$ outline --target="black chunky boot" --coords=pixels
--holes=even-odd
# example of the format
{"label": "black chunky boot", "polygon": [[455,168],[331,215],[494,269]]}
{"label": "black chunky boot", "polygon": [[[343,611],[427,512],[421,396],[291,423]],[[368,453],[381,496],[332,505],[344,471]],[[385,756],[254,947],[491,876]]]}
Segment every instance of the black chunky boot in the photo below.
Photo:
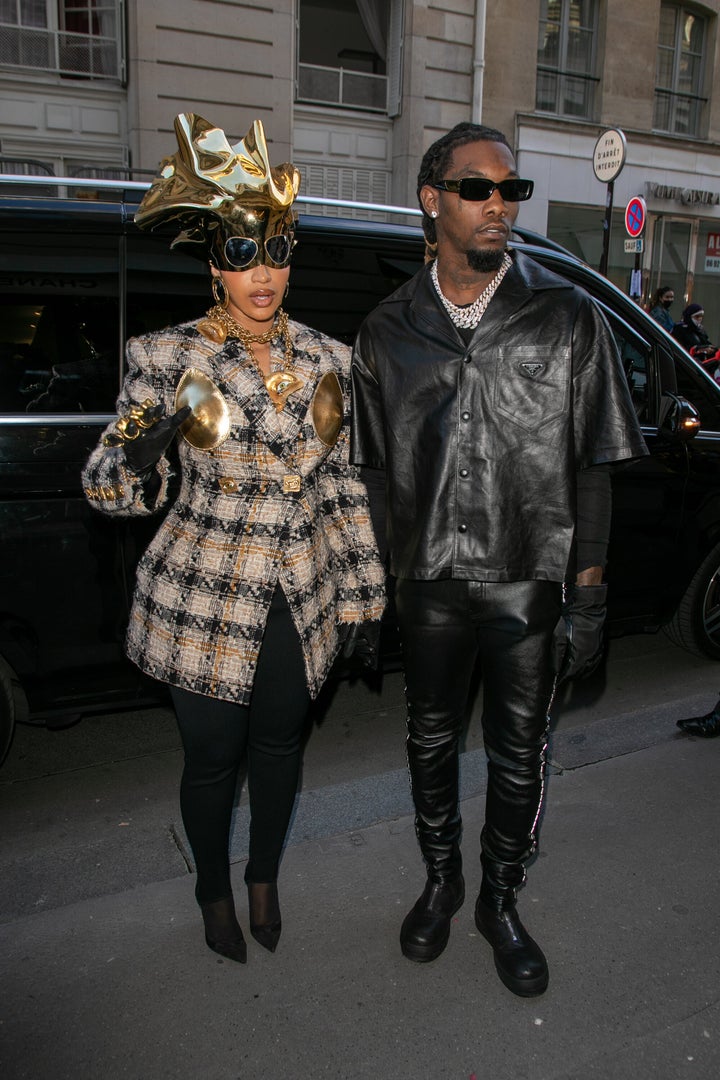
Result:
{"label": "black chunky boot", "polygon": [[523,884],[525,875],[523,863],[503,863],[490,859],[484,851],[481,856],[483,875],[480,892],[475,909],[475,920],[477,928],[493,949],[495,966],[500,979],[509,990],[519,996],[528,997],[541,994],[546,990],[549,978],[547,962],[541,949],[528,933],[519,918],[515,905],[517,888]]}
{"label": "black chunky boot", "polygon": [[547,989],[549,978],[547,963],[541,949],[528,933],[521,922],[514,905],[503,910],[496,910],[485,905],[479,896],[476,904],[475,919],[477,928],[493,948],[495,966],[500,979],[508,989],[518,996],[529,997],[542,994]]}
{"label": "black chunky boot", "polygon": [[437,958],[443,951],[448,943],[452,916],[459,910],[463,903],[465,893],[464,878],[460,875],[449,883],[441,884],[428,880],[422,894],[403,922],[400,935],[401,950],[406,957],[416,962],[428,962]]}
{"label": "black chunky boot", "polygon": [[704,716],[681,719],[677,722],[677,726],[688,734],[708,738],[720,736],[720,701],[719,699],[713,710]]}

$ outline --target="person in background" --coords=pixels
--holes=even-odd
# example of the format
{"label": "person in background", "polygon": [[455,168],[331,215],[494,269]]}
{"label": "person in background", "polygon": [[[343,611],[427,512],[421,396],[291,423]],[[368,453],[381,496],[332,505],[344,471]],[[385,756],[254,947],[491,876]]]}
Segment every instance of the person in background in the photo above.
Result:
{"label": "person in background", "polygon": [[492,948],[498,976],[512,992],[525,997],[543,993],[549,983],[546,956],[521,923],[515,901],[536,845],[544,784],[548,713],[557,678],[552,646],[565,594],[571,593],[572,655],[565,676],[594,664],[605,610],[603,571],[610,521],[609,463],[646,454],[613,336],[588,295],[507,244],[521,202],[532,195],[533,182],[520,178],[505,135],[485,126],[463,122],[428,148],[419,170],[418,194],[431,261],[370,314],[359,330],[353,356],[353,460],[368,469],[386,470],[387,539],[405,667],[408,723],[407,747],[417,835],[427,874],[424,890],[400,927],[402,954],[416,963],[435,960],[447,946],[452,918],[464,902],[458,781],[459,741],[476,663],[482,662],[484,743],[488,761],[487,815],[480,839],[482,879],[475,909],[475,925]]}
{"label": "person in background", "polygon": [[671,334],[675,324],[669,310],[674,302],[674,290],[668,286],[661,286],[656,290],[651,299],[649,306],[649,312],[650,316]]}
{"label": "person in background", "polygon": [[703,326],[704,312],[702,305],[695,303],[691,303],[683,310],[680,322],[674,324],[672,335],[689,353],[691,349],[702,350],[708,350],[712,348],[709,336]]}
{"label": "person in background", "polygon": [[[229,835],[238,774],[245,752],[251,819],[246,880],[251,935],[272,952],[282,932],[277,883],[280,858],[298,787],[303,732],[310,699],[317,695],[341,646],[347,654],[353,642],[372,664],[384,602],[384,575],[369,517],[367,494],[349,460],[350,348],[288,318],[281,307],[288,285],[295,227],[292,205],[301,179],[293,164],[270,167],[263,125],[256,120],[244,140],[231,146],[224,132],[196,114],[181,114],[175,121],[179,152],[164,160],[135,217],[140,228],[174,230],[173,248],[208,262],[214,304],[205,317],[131,340],[127,348],[128,372],[117,405],[120,418],[109,425],[83,471],[84,492],[93,507],[110,516],[166,514],[139,564],[125,650],[142,671],[168,685],[186,754],[180,792],[183,821],[197,869],[196,893],[209,949],[244,964],[248,953],[234,903],[229,864]],[[168,511],[174,454],[179,462],[180,488]]]}

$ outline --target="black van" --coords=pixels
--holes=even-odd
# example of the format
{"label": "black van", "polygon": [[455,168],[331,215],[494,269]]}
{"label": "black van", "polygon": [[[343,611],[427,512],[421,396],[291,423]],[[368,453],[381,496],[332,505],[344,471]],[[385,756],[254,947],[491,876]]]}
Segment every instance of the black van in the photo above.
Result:
{"label": "black van", "polygon": [[[157,520],[110,521],[88,508],[80,487],[80,470],[114,411],[123,375],[125,339],[203,314],[212,304],[208,271],[197,261],[171,253],[166,244],[135,229],[133,218],[140,192],[112,193],[117,201],[12,194],[18,178],[0,185],[0,607],[0,761],[8,744],[15,719],[64,725],[86,710],[156,701],[159,688],[123,657],[122,646],[137,559],[157,527]],[[418,229],[301,215],[292,285],[285,307],[294,316],[349,343],[366,312],[413,273],[423,261]]]}
{"label": "black van", "polygon": [[[0,715],[0,761],[7,749],[15,720],[62,725],[86,711],[157,701],[158,688],[123,657],[122,648],[137,558],[158,526],[155,520],[110,521],[91,510],[82,495],[79,471],[111,416],[123,374],[126,338],[200,315],[211,305],[208,274],[200,263],[176,254],[132,225],[138,191],[116,191],[108,202],[100,185],[93,198],[56,198],[13,193],[18,178],[0,178]],[[610,566],[611,592],[610,631],[617,633],[668,628],[677,643],[719,659],[720,643],[720,387],[630,299],[573,256],[540,237],[518,230],[514,241],[542,263],[586,288],[602,306],[616,334],[651,457],[617,471]],[[363,316],[422,265],[424,242],[417,226],[301,214],[287,310],[298,319],[350,343]]]}

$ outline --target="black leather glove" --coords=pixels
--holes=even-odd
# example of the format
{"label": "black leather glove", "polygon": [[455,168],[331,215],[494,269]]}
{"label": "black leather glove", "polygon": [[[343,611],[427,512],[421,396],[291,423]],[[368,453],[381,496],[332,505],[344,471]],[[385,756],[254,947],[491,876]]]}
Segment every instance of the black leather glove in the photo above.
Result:
{"label": "black leather glove", "polygon": [[342,654],[345,659],[351,658],[358,660],[361,665],[369,670],[376,671],[378,667],[379,653],[380,621],[360,623],[342,624],[339,628],[339,634],[342,645]]}
{"label": "black leather glove", "polygon": [[[133,420],[131,419],[125,429],[124,447],[127,464],[134,474],[141,478],[146,477],[160,459],[174,438],[178,429],[191,413],[191,406],[186,406],[170,417],[164,417],[164,405],[154,405],[143,409],[143,415],[136,422],[136,429],[131,427]],[[138,433],[133,436],[134,429]]]}
{"label": "black leather glove", "polygon": [[590,586],[573,585],[562,613],[566,625],[567,644],[558,677],[558,683],[571,679],[578,679],[587,677],[593,673],[602,659],[604,648],[604,628],[606,616],[607,584]]}

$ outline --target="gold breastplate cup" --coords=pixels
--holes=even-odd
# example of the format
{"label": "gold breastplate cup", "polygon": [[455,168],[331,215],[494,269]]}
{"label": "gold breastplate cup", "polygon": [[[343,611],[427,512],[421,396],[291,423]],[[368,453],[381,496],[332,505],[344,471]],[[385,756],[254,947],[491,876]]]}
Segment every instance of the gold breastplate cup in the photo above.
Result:
{"label": "gold breastplate cup", "polygon": [[183,375],[178,385],[175,400],[176,411],[188,405],[192,408],[192,415],[180,426],[180,432],[189,444],[199,450],[211,450],[222,444],[229,436],[231,424],[228,404],[220,391],[209,377],[197,369],[189,368]]}
{"label": "gold breastplate cup", "polygon": [[320,379],[313,398],[312,409],[312,417],[313,425],[318,436],[325,445],[331,447],[335,445],[343,423],[343,396],[337,375],[333,372],[327,372]]}

